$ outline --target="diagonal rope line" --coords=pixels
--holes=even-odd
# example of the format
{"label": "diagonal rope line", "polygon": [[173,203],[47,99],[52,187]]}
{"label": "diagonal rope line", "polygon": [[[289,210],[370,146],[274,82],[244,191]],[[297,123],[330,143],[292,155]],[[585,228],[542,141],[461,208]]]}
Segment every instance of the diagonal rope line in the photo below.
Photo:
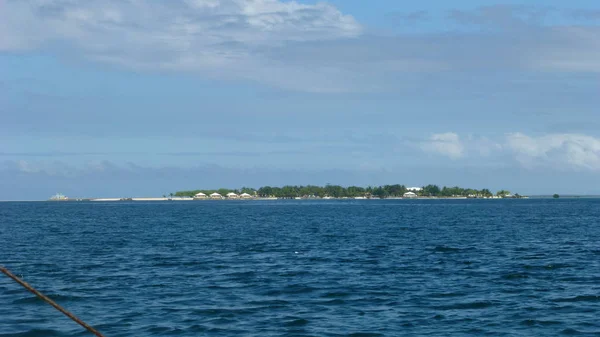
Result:
{"label": "diagonal rope line", "polygon": [[0,267],[0,271],[32,293],[44,301],[49,304],[62,313],[86,329],[90,332],[99,337],[105,337],[101,333],[59,305],[51,299],[46,296],[38,291],[30,285],[10,272],[9,270],[3,267]]}

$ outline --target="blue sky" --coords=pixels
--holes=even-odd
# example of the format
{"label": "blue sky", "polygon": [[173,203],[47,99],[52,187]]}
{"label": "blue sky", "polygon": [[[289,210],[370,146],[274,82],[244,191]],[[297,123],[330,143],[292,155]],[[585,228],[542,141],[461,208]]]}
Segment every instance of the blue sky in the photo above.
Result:
{"label": "blue sky", "polygon": [[327,1],[232,0],[116,1],[0,0],[0,199],[43,199],[58,191],[71,196],[160,195],[181,189],[296,184],[438,184],[509,190],[526,194],[559,193],[600,194],[600,6],[594,1],[427,1],[421,2],[337,0]]}

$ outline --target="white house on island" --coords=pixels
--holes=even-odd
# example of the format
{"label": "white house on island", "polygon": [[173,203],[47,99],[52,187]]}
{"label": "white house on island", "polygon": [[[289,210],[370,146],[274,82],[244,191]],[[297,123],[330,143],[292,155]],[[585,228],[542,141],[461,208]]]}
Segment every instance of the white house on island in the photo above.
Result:
{"label": "white house on island", "polygon": [[239,199],[239,195],[238,195],[235,193],[231,192],[229,193],[225,196],[229,199]]}
{"label": "white house on island", "polygon": [[408,186],[407,191],[418,192],[422,190],[422,188],[420,187],[409,187]]}
{"label": "white house on island", "polygon": [[404,198],[416,198],[419,196],[416,193],[412,192],[408,192],[403,195]]}
{"label": "white house on island", "polygon": [[197,193],[193,198],[193,199],[198,200],[202,200],[207,199],[207,195],[203,193],[199,192],[201,193]]}
{"label": "white house on island", "polygon": [[220,194],[215,192],[215,193],[210,194],[210,199],[223,199],[223,196]]}
{"label": "white house on island", "polygon": [[253,196],[247,193],[242,193],[240,196],[241,199],[251,199],[252,197]]}

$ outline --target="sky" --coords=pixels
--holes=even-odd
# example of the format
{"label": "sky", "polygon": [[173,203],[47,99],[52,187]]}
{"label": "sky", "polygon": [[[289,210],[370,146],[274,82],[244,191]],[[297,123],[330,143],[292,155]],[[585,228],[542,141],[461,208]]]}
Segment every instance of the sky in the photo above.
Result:
{"label": "sky", "polygon": [[462,1],[331,0],[327,1],[239,0],[174,0],[170,1],[116,0],[81,1],[67,0],[0,0],[0,200],[40,200],[59,192],[71,197],[159,196],[180,190],[294,184],[382,185],[398,183],[413,186],[431,184],[508,190],[523,194],[600,194],[600,5],[596,0]]}

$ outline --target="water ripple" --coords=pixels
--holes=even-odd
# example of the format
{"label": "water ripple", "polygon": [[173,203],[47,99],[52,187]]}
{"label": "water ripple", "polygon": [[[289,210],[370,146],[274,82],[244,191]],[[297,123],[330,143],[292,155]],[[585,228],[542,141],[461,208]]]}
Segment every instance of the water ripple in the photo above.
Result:
{"label": "water ripple", "polygon": [[[597,200],[531,200],[417,200],[303,202],[291,201],[260,202],[152,203],[0,203],[0,242],[4,242],[1,262],[109,337],[144,336],[464,336],[477,335],[512,336],[599,335],[600,299],[599,228],[600,204]],[[84,336],[82,329],[5,277],[0,279],[0,336]]]}

